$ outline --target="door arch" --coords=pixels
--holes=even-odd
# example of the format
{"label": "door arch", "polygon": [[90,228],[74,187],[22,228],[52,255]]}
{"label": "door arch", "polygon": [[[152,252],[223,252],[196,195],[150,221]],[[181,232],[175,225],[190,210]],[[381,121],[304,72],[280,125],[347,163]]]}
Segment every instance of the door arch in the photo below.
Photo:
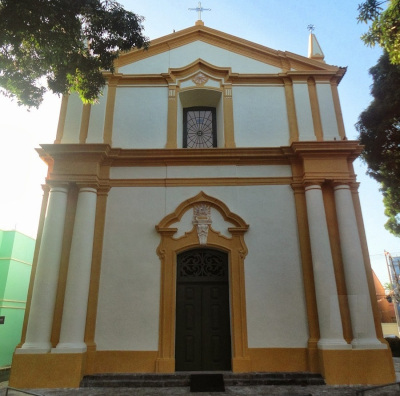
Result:
{"label": "door arch", "polygon": [[231,370],[231,341],[230,318],[229,289],[229,271],[228,254],[219,250],[202,247],[188,250],[177,254],[176,322],[175,347],[176,371],[202,371]]}
{"label": "door arch", "polygon": [[[195,196],[181,203],[174,212],[166,216],[156,227],[161,239],[157,252],[161,262],[160,318],[158,356],[156,362],[156,372],[175,372],[176,368],[175,361],[176,287],[177,271],[176,267],[177,255],[181,252],[200,247],[205,247],[226,252],[229,257],[229,293],[231,320],[231,334],[232,372],[251,372],[251,364],[248,352],[244,271],[244,260],[247,254],[247,248],[243,237],[249,227],[241,217],[231,212],[223,202],[202,192]],[[186,211],[192,210],[199,205],[206,205],[218,211],[225,221],[231,225],[228,229],[231,237],[227,237],[209,227],[207,240],[205,245],[200,245],[198,233],[195,226],[181,237],[174,239],[174,234],[179,230],[172,225],[179,223]]]}

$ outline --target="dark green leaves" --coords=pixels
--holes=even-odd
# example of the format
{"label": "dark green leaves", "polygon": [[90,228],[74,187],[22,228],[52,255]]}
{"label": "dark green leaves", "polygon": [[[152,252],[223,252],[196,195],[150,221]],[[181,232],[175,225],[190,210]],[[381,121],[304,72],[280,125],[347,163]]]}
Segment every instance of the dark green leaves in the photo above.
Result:
{"label": "dark green leaves", "polygon": [[9,97],[17,99],[19,104],[38,107],[47,88],[58,94],[64,94],[75,90],[86,104],[93,102],[98,98],[105,83],[102,71],[113,71],[113,63],[122,51],[127,51],[135,47],[147,47],[148,42],[142,33],[143,28],[142,24],[143,18],[124,10],[121,5],[112,0],[0,0],[0,92]]}
{"label": "dark green leaves", "polygon": [[[392,63],[400,64],[400,0],[381,1],[375,0],[366,0],[358,6],[359,15],[357,19],[360,22],[371,23],[371,24],[367,32],[361,38],[367,46],[372,46],[377,44],[384,48],[388,54]],[[387,8],[384,10],[381,6],[389,3]]]}
{"label": "dark green leaves", "polygon": [[384,54],[370,71],[373,78],[371,93],[374,98],[370,105],[360,116],[356,127],[359,133],[360,142],[365,146],[362,155],[368,166],[368,174],[379,182],[384,196],[385,212],[389,219],[385,226],[393,234],[400,236],[400,65],[395,65],[390,62],[388,53]]}

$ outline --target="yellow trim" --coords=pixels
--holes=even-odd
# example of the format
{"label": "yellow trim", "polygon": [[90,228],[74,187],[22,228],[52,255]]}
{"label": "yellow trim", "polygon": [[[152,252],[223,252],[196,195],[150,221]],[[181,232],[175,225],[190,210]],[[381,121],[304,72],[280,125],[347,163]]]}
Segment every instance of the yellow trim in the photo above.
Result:
{"label": "yellow trim", "polygon": [[59,118],[56,136],[56,138],[54,142],[55,144],[60,143],[61,143],[64,131],[66,116],[67,112],[69,95],[63,95],[61,105]]}
{"label": "yellow trim", "polygon": [[92,369],[86,371],[85,374],[108,373],[152,373],[156,372],[156,361],[158,353],[157,351],[97,351],[93,353],[93,359],[94,363]]}
{"label": "yellow trim", "polygon": [[86,354],[49,354],[14,354],[11,369],[9,384],[10,387],[21,388],[78,388],[82,377],[86,358]]}
{"label": "yellow trim", "polygon": [[177,121],[178,101],[179,89],[175,86],[170,86],[168,92],[168,102],[167,135],[167,139],[166,148],[177,148]]}
{"label": "yellow trim", "polygon": [[319,354],[321,365],[322,373],[328,385],[348,385],[367,384],[372,385],[385,384],[395,382],[396,378],[394,370],[392,357],[390,349],[381,350],[319,350]]}
{"label": "yellow trim", "polygon": [[177,229],[168,227],[179,221],[185,212],[191,209],[194,205],[202,203],[209,205],[218,210],[225,220],[233,225],[229,230],[233,238],[225,237],[210,228],[207,242],[207,246],[223,249],[229,253],[230,259],[230,289],[231,311],[232,353],[232,368],[234,372],[251,370],[251,362],[248,354],[247,339],[247,328],[245,294],[244,261],[247,251],[244,239],[244,234],[249,227],[238,215],[231,213],[224,203],[201,192],[196,196],[181,203],[174,212],[164,218],[156,227],[161,239],[157,252],[161,261],[161,287],[160,306],[159,353],[156,365],[156,372],[175,372],[175,322],[176,268],[176,256],[178,252],[199,246],[197,233],[194,228],[178,240],[173,237]]}
{"label": "yellow trim", "polygon": [[289,127],[290,135],[289,144],[295,141],[299,141],[299,134],[297,121],[297,117],[295,105],[295,101],[292,81],[286,78],[285,77],[284,83],[287,112]]}
{"label": "yellow trim", "polygon": [[104,128],[103,137],[103,143],[111,145],[112,143],[113,122],[114,116],[114,112],[116,96],[116,92],[117,84],[114,80],[110,80],[108,85],[107,100],[105,114]]}
{"label": "yellow trim", "polygon": [[89,126],[91,109],[91,105],[86,103],[83,107],[82,114],[80,130],[79,139],[79,143],[82,144],[86,143],[86,138],[87,140]]}
{"label": "yellow trim", "polygon": [[223,99],[224,121],[224,130],[225,148],[232,148],[236,147],[234,133],[234,123],[233,108],[232,89],[232,85],[223,85]]}
{"label": "yellow trim", "polygon": [[[180,68],[171,68],[168,73],[154,74],[114,74],[115,81],[118,81],[118,87],[156,87],[170,87],[177,82],[181,83],[191,79],[196,72],[200,70],[209,76],[209,78],[215,81],[219,81],[223,80],[227,83],[237,86],[247,85],[256,86],[284,86],[286,80],[292,82],[302,82],[306,83],[310,74],[320,82],[330,83],[331,80],[337,80],[341,78],[341,74],[328,71],[290,71],[277,74],[271,74],[265,73],[261,74],[249,73],[233,73],[230,68],[219,67],[211,64],[201,59],[198,59],[187,66]],[[212,89],[216,87],[204,86],[194,86],[192,87]],[[187,70],[188,77],[181,72]]]}
{"label": "yellow trim", "polygon": [[314,130],[315,135],[318,141],[323,141],[323,131],[321,118],[319,106],[318,97],[316,87],[315,80],[309,77],[308,82],[308,86],[310,101],[312,115]]}
{"label": "yellow trim", "polygon": [[231,177],[233,178],[180,178],[158,179],[110,179],[110,187],[168,187],[191,186],[235,186],[258,185],[289,185],[292,181],[291,177],[248,178],[242,177],[244,178]]}
{"label": "yellow trim", "polygon": [[251,371],[256,372],[304,372],[308,371],[307,350],[306,348],[249,348],[249,354],[251,361]]}
{"label": "yellow trim", "polygon": [[334,77],[331,81],[331,87],[334,106],[337,123],[339,134],[339,136],[343,139],[346,137],[344,124],[343,119],[340,102],[337,86],[338,83]]}

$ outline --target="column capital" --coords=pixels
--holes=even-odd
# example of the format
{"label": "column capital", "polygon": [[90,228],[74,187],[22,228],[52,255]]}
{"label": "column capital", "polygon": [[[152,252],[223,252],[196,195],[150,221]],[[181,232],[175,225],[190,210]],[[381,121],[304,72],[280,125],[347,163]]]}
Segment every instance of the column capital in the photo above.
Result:
{"label": "column capital", "polygon": [[99,187],[98,183],[94,182],[77,182],[75,183],[79,190],[79,192],[86,190],[89,192],[93,192],[97,193],[97,191],[99,188]]}
{"label": "column capital", "polygon": [[313,189],[321,189],[322,185],[324,184],[324,180],[318,179],[314,180],[306,180],[303,182],[305,190],[307,191]]}

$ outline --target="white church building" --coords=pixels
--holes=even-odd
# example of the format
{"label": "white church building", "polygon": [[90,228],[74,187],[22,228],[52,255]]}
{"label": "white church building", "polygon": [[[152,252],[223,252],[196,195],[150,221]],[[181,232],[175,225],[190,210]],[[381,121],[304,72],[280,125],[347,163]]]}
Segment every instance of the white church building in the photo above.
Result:
{"label": "white church building", "polygon": [[395,381],[390,349],[382,337],[354,170],[351,162],[362,152],[358,142],[346,139],[337,88],[347,69],[326,64],[315,36],[311,33],[309,57],[272,49],[204,26],[200,20],[193,26],[152,41],[148,50],[133,50],[117,59],[115,74],[106,74],[107,86],[97,105],[83,105],[77,95],[63,97],[55,143],[42,145],[38,154],[49,165],[22,339],[13,356],[10,385],[21,388],[78,387],[84,375],[100,373],[171,373],[184,371],[281,372],[319,372],[328,384],[377,384]]}

